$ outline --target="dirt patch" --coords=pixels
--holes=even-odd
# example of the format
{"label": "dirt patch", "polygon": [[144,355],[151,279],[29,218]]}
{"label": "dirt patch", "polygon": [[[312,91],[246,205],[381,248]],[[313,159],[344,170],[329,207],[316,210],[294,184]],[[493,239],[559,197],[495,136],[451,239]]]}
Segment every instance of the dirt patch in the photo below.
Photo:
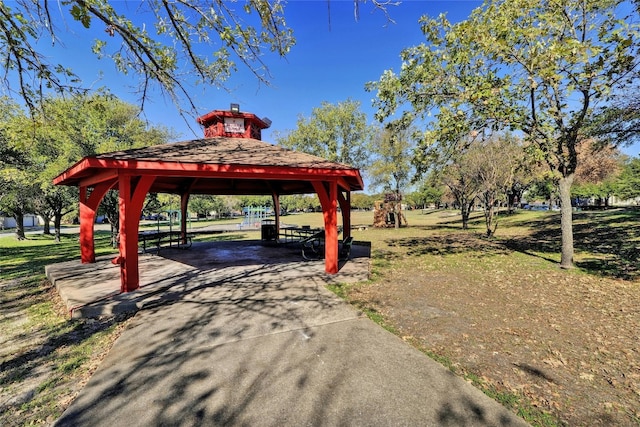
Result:
{"label": "dirt patch", "polygon": [[40,283],[25,282],[18,279],[10,281],[0,281],[0,327],[3,332],[0,339],[0,426],[14,426],[52,423],[79,393],[127,323],[125,316],[96,319],[70,320],[64,304],[49,282],[43,279]]}
{"label": "dirt patch", "polygon": [[422,239],[388,239],[377,254],[383,260],[376,283],[350,288],[349,299],[376,310],[403,338],[447,361],[457,372],[477,378],[485,386],[503,393],[526,397],[534,406],[552,415],[559,423],[573,426],[614,425],[640,425],[640,287],[638,282],[596,276],[577,271],[563,271],[544,258],[510,250],[507,245],[467,233],[449,233]]}

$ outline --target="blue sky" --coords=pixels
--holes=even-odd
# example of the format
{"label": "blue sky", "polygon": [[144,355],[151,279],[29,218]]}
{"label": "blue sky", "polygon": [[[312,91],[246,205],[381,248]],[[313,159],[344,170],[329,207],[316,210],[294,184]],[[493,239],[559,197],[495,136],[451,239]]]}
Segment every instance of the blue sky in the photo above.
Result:
{"label": "blue sky", "polygon": [[[446,11],[450,20],[456,21],[466,18],[473,9],[481,5],[480,1],[405,0],[398,6],[388,6],[388,13],[396,23],[388,23],[384,14],[369,2],[360,5],[360,14],[358,22],[354,16],[353,0],[290,0],[285,7],[285,17],[297,40],[296,44],[285,58],[267,54],[264,58],[272,76],[270,87],[259,83],[252,73],[241,67],[227,83],[230,91],[200,86],[194,87],[193,96],[201,114],[217,109],[228,109],[230,103],[240,103],[241,110],[272,119],[272,127],[262,133],[264,141],[275,142],[273,132],[282,133],[294,129],[299,116],[309,117],[314,107],[320,106],[322,102],[336,103],[349,99],[360,101],[362,110],[373,123],[373,111],[371,100],[376,94],[364,91],[365,82],[378,80],[385,69],[398,70],[401,63],[399,55],[402,49],[424,41],[417,19],[425,14],[435,16]],[[132,89],[136,83],[135,78],[118,75],[109,59],[98,60],[90,51],[93,38],[105,38],[102,27],[94,24],[89,32],[68,18],[61,26],[64,45],[50,46],[44,45],[52,62],[67,64],[82,78],[85,84],[96,88],[105,86],[122,99],[137,104],[138,100]],[[176,130],[180,139],[189,139],[201,136],[201,130],[192,118],[194,133],[180,116],[170,101],[155,92],[147,102],[145,109],[146,118],[152,123],[161,123]],[[136,2],[120,5],[134,11]]]}
{"label": "blue sky", "polygon": [[[434,16],[447,10],[451,19],[464,19],[474,7],[480,6],[481,2],[457,1],[405,1],[399,6],[389,8],[389,12],[395,23],[388,23],[384,14],[368,3],[361,6],[359,21],[354,20],[353,2],[348,0],[338,1],[332,0],[329,14],[327,1],[291,1],[286,8],[287,23],[293,28],[297,39],[297,44],[286,58],[269,61],[273,78],[271,88],[258,87],[251,79],[242,78],[235,95],[243,110],[267,116],[273,121],[271,131],[285,131],[294,129],[299,115],[309,117],[313,108],[324,102],[335,103],[349,99],[360,101],[362,109],[372,122],[374,110],[370,103],[375,94],[364,90],[365,83],[378,80],[385,69],[399,69],[401,63],[399,55],[402,49],[422,42],[424,38],[417,20],[426,13]],[[217,99],[225,99],[223,93]]]}

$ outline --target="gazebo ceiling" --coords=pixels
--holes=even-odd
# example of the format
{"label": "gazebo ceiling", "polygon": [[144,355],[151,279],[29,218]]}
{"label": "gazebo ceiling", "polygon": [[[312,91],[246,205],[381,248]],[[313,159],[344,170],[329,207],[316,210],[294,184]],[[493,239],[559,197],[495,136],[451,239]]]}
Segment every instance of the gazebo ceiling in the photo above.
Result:
{"label": "gazebo ceiling", "polygon": [[156,177],[149,191],[167,193],[218,194],[259,195],[282,194],[302,194],[314,192],[312,182],[336,179],[345,190],[356,191],[364,188],[359,170],[347,165],[328,161],[319,157],[290,150],[251,138],[214,137],[108,153],[84,158],[55,179],[54,183],[60,185],[91,185],[113,179],[123,173],[138,176],[152,175]]}

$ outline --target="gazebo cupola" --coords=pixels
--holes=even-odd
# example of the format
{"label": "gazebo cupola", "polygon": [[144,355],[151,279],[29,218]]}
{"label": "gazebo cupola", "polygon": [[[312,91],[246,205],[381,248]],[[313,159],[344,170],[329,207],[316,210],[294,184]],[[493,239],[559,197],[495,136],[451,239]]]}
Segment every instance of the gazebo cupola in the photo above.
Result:
{"label": "gazebo cupola", "polygon": [[232,103],[229,111],[221,110],[215,110],[197,118],[197,122],[204,126],[204,134],[205,138],[221,137],[250,138],[261,140],[261,130],[270,127],[271,121],[267,118],[261,119],[253,114],[240,112],[239,104]]}

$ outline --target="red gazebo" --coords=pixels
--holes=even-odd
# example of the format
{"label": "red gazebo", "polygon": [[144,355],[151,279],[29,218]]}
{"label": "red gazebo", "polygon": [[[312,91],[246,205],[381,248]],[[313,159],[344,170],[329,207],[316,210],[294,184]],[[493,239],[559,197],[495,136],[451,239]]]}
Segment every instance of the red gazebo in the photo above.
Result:
{"label": "red gazebo", "polygon": [[346,239],[350,233],[350,192],[364,189],[359,170],[350,166],[325,160],[315,156],[290,150],[261,141],[261,131],[270,125],[269,119],[261,119],[253,114],[239,112],[238,104],[233,104],[230,111],[215,110],[197,119],[205,128],[205,138],[85,157],[53,180],[54,184],[78,186],[80,197],[80,230],[81,262],[87,263],[95,262],[94,239],[94,223],[98,206],[108,190],[117,189],[119,193],[119,256],[113,260],[121,267],[121,292],[128,292],[139,288],[138,261],[138,239],[139,223],[145,197],[150,192],[178,194],[181,198],[181,236],[186,239],[186,214],[190,194],[234,195],[272,195],[276,216],[275,227],[279,230],[279,195],[317,193],[323,210],[325,234],[325,272],[332,274],[338,273],[338,238],[337,215],[339,205],[342,216],[343,234]]}

